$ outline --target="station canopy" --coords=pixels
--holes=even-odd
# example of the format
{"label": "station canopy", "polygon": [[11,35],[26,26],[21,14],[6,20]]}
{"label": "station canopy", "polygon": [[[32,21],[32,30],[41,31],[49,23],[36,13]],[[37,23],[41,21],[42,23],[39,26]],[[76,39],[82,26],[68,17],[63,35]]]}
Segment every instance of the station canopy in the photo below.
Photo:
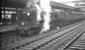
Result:
{"label": "station canopy", "polygon": [[[35,1],[33,0],[2,0],[1,5],[3,7],[7,7],[18,8],[22,8],[26,7],[26,3],[29,1],[30,4],[30,1]],[[56,8],[63,9],[76,9],[73,7],[69,6],[59,3],[51,1],[51,4],[52,8],[58,9]]]}

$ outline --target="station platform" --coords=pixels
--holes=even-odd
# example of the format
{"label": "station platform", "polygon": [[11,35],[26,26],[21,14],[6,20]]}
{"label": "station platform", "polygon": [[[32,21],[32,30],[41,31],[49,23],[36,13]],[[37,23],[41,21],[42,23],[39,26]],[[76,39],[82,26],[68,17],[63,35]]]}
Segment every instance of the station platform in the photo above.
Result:
{"label": "station platform", "polygon": [[9,31],[10,30],[14,30],[19,26],[16,24],[11,24],[7,25],[0,25],[0,32]]}

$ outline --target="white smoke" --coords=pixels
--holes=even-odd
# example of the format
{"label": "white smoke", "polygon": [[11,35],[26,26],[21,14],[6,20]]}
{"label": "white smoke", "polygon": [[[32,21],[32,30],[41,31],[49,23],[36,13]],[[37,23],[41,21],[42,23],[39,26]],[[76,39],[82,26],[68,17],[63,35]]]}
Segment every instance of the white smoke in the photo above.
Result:
{"label": "white smoke", "polygon": [[[44,21],[43,26],[43,27],[40,33],[42,33],[50,29],[50,20],[51,22],[50,14],[51,8],[50,4],[50,0],[39,0],[40,5],[38,5],[35,1],[34,6],[36,7],[37,13],[37,19],[36,19],[38,23],[41,19],[42,20],[41,16],[41,12],[44,11],[45,13],[43,16]],[[28,4],[27,2],[27,7],[30,7],[31,4]]]}
{"label": "white smoke", "polygon": [[35,6],[37,10],[37,22],[41,20],[41,9],[39,5],[37,4],[35,4]]}
{"label": "white smoke", "polygon": [[41,8],[45,13],[44,17],[43,15],[44,21],[43,27],[40,33],[42,33],[50,29],[50,20],[51,22],[50,15],[51,8],[50,4],[50,0],[40,0],[40,6]]}

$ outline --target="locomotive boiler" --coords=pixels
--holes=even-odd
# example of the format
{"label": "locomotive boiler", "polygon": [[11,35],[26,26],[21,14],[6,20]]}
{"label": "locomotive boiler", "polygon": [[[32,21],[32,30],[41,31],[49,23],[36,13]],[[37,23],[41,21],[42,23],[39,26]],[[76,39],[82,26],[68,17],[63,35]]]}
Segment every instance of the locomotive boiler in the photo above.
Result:
{"label": "locomotive boiler", "polygon": [[[57,26],[61,27],[68,24],[77,22],[83,20],[85,20],[85,18],[84,13],[80,12],[73,11],[61,10],[58,9],[58,11],[53,11],[51,15],[52,19],[51,23],[52,23],[53,26],[56,25],[54,28]],[[55,24],[54,25],[54,23],[55,23]]]}

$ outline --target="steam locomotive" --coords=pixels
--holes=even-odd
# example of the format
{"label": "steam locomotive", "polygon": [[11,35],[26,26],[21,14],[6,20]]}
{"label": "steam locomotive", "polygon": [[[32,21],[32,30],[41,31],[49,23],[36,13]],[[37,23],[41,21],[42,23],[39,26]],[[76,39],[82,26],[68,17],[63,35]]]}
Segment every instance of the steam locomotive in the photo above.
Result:
{"label": "steam locomotive", "polygon": [[[36,19],[36,10],[34,9],[30,10],[26,9],[28,10],[18,12],[18,16],[17,14],[18,18],[17,22],[18,24],[18,29],[17,27],[18,32],[22,35],[32,36],[33,35],[38,34],[42,27],[42,24],[41,23],[37,24]],[[29,16],[28,14],[29,12]]]}
{"label": "steam locomotive", "polygon": [[[20,34],[25,35],[29,35],[29,36],[37,34],[39,34],[40,30],[41,31],[43,23],[43,20],[38,23],[36,21],[36,15],[37,17],[36,13],[36,9],[33,9],[29,11],[28,10],[20,12],[18,12],[18,26],[17,30],[18,30]],[[66,23],[74,22],[77,21],[84,20],[85,18],[84,14],[80,12],[71,11],[61,10],[57,10],[59,11],[52,10],[51,14],[50,12],[51,16],[51,20],[50,25],[51,23],[51,28],[49,29],[55,29],[57,26],[62,27],[65,25],[66,25]],[[29,13],[29,15],[26,14]],[[27,11],[27,12],[26,13],[26,11]]]}

